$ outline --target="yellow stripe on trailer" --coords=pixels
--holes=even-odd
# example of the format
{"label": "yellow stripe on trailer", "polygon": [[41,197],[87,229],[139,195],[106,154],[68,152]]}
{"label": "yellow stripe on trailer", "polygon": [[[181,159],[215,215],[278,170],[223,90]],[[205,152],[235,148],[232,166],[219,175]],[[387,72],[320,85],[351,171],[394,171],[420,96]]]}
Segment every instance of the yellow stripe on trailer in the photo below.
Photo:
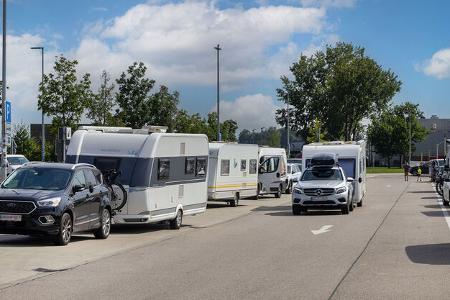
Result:
{"label": "yellow stripe on trailer", "polygon": [[214,186],[208,186],[209,189],[213,189],[230,188],[239,188],[244,187],[255,186],[256,188],[257,184],[255,183],[241,183],[239,184],[229,184]]}

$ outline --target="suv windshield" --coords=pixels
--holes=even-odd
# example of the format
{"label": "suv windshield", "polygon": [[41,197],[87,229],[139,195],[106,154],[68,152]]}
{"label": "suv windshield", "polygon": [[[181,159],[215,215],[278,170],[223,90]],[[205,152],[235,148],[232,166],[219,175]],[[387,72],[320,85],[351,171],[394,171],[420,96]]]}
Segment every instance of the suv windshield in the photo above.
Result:
{"label": "suv windshield", "polygon": [[305,181],[324,180],[343,180],[343,178],[340,170],[338,169],[307,169],[303,174],[301,181]]}
{"label": "suv windshield", "polygon": [[7,157],[7,160],[10,165],[22,165],[30,161],[24,157]]}
{"label": "suv windshield", "polygon": [[10,189],[24,189],[47,190],[60,190],[65,189],[68,185],[72,175],[72,171],[64,169],[50,168],[20,168],[13,173],[6,179],[1,188]]}

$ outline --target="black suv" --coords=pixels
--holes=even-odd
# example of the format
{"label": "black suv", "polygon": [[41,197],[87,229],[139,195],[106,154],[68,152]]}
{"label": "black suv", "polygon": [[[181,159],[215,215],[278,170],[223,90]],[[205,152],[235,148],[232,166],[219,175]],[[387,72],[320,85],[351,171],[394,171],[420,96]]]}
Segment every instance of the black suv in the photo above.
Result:
{"label": "black suv", "polygon": [[69,243],[73,232],[86,231],[92,231],[97,239],[105,239],[109,236],[111,225],[111,207],[110,200],[111,194],[109,188],[104,184],[101,172],[92,165],[84,164],[38,163],[28,163],[15,171],[2,183],[0,190],[0,233],[33,235],[38,234],[43,234],[51,236],[57,245],[65,245]]}

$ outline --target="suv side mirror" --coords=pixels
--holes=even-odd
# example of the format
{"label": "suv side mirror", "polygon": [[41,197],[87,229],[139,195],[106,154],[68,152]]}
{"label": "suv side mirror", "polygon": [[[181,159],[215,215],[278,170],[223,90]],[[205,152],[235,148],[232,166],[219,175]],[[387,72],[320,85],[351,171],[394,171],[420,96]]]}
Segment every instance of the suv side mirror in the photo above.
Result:
{"label": "suv side mirror", "polygon": [[84,190],[85,190],[85,186],[83,185],[74,185],[72,188],[72,190],[74,194],[78,192],[80,192]]}
{"label": "suv side mirror", "polygon": [[350,177],[348,177],[347,180],[349,182],[354,182],[354,178]]}

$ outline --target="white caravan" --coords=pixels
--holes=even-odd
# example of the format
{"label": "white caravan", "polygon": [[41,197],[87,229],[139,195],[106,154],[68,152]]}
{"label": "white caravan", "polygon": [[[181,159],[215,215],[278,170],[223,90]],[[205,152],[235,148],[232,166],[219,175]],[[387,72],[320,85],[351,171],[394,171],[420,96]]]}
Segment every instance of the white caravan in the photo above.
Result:
{"label": "white caravan", "polygon": [[226,201],[232,206],[238,206],[239,199],[253,197],[257,197],[257,192],[258,174],[257,170],[258,166],[258,145],[229,143],[215,143],[209,143],[208,185],[208,199],[214,201]]}
{"label": "white caravan", "polygon": [[123,184],[128,194],[128,200],[124,208],[114,216],[114,223],[131,224],[153,223],[170,219],[172,228],[180,227],[182,216],[197,214],[205,211],[207,203],[207,184],[208,140],[205,134],[150,133],[145,129],[134,130],[130,128],[112,128],[87,126],[86,129],[77,130],[72,137],[67,153],[67,162],[74,163],[91,163],[101,170],[115,169],[120,171],[118,181]]}
{"label": "white caravan", "polygon": [[260,147],[259,152],[259,164],[258,187],[258,195],[270,194],[274,194],[276,198],[280,198],[282,193],[286,191],[288,187],[287,170],[286,171],[287,161],[286,153],[284,148],[280,148]]}
{"label": "white caravan", "polygon": [[304,171],[310,163],[312,157],[317,154],[321,154],[325,153],[330,154],[334,154],[337,156],[339,165],[344,171],[346,177],[350,177],[354,179],[353,183],[354,185],[354,197],[356,197],[357,206],[362,206],[364,197],[366,192],[366,142],[362,140],[355,142],[342,142],[340,141],[332,142],[314,143],[303,146],[302,165]]}

